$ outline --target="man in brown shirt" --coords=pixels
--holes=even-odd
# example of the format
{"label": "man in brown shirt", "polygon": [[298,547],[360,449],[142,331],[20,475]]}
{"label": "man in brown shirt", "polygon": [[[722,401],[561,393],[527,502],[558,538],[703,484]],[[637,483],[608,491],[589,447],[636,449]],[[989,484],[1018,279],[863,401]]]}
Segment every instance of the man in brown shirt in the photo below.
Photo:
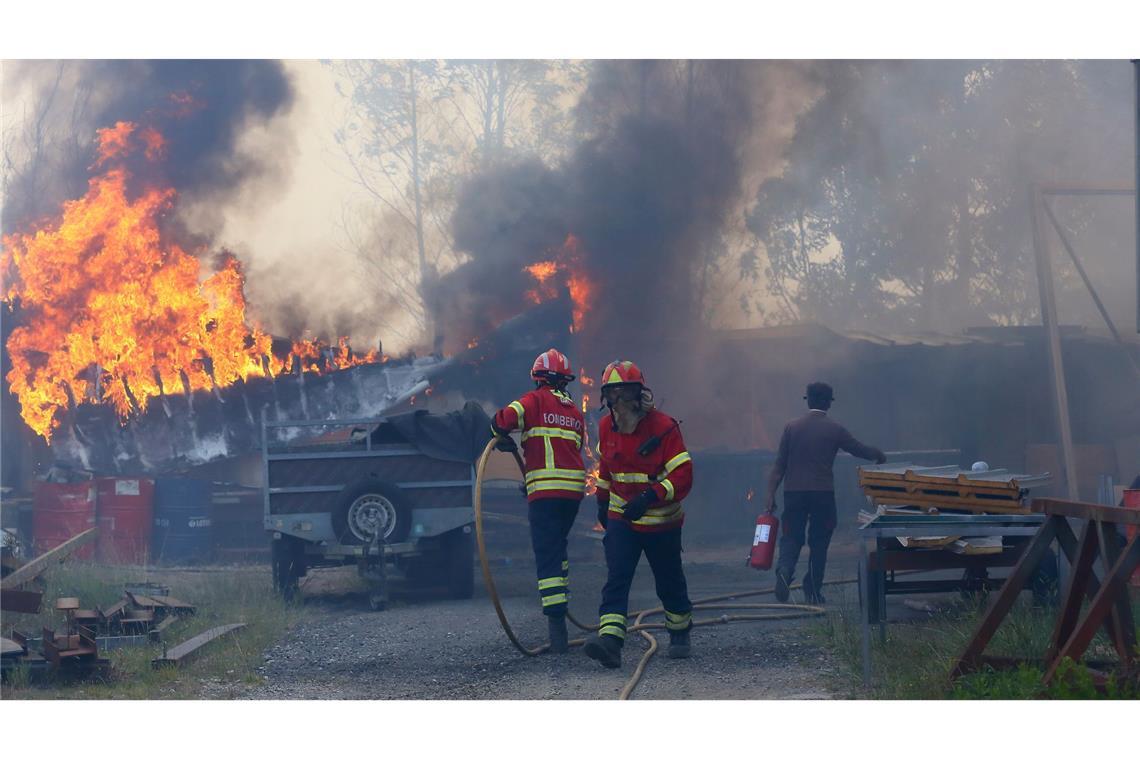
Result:
{"label": "man in brown shirt", "polygon": [[821,593],[828,547],[837,522],[837,515],[832,468],[836,454],[841,449],[863,459],[885,462],[885,456],[880,449],[860,443],[844,427],[826,416],[834,397],[831,386],[820,381],[807,385],[808,413],[788,423],[782,434],[778,455],[768,482],[766,508],[769,513],[776,511],[775,495],[780,483],[784,482],[784,506],[776,567],[776,599],[786,603],[798,558],[805,541],[805,529],[809,551],[809,568],[802,583],[807,603],[821,604],[825,601]]}

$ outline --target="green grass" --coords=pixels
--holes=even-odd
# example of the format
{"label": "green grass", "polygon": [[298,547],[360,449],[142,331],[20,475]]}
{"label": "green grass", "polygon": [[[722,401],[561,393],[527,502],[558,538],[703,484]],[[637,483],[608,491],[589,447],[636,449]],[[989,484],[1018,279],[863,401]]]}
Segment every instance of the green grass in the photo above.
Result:
{"label": "green grass", "polygon": [[125,647],[100,654],[111,660],[110,675],[104,680],[65,680],[61,677],[50,677],[46,683],[31,683],[27,673],[17,670],[0,692],[5,699],[69,698],[114,699],[208,698],[232,696],[260,680],[255,669],[261,664],[261,653],[300,619],[304,609],[283,603],[272,588],[268,568],[210,568],[203,571],[118,568],[69,563],[45,573],[43,609],[39,615],[5,614],[3,624],[5,635],[13,628],[36,638],[44,625],[60,633],[65,629],[64,616],[53,608],[58,597],[75,596],[84,609],[110,606],[122,597],[124,584],[145,581],[168,584],[172,596],[196,606],[196,612],[163,631],[162,638],[170,647],[212,627],[232,623],[246,623],[245,629],[207,644],[190,663],[178,669],[153,670],[151,660],[162,655],[162,643]]}
{"label": "green grass", "polygon": [[[1027,665],[1011,671],[995,671],[989,668],[950,682],[950,668],[965,648],[984,611],[984,600],[951,602],[948,595],[943,609],[936,613],[916,615],[919,619],[888,623],[886,644],[880,643],[877,626],[872,628],[872,686],[864,690],[862,683],[862,644],[858,602],[853,588],[828,615],[811,626],[812,634],[832,652],[841,665],[836,689],[857,698],[892,699],[933,699],[1126,698],[1140,698],[1140,688],[1135,681],[1113,680],[1103,694],[1096,690],[1087,671],[1068,662],[1048,689],[1042,687],[1042,669]],[[986,648],[986,655],[1037,658],[1044,656],[1052,631],[1057,610],[1032,608],[1028,595],[1023,595]],[[1093,659],[1116,660],[1115,650],[1101,631],[1097,635],[1085,655]],[[1135,623],[1140,634],[1140,605],[1133,604]],[[889,609],[897,611],[900,597],[890,598]]]}

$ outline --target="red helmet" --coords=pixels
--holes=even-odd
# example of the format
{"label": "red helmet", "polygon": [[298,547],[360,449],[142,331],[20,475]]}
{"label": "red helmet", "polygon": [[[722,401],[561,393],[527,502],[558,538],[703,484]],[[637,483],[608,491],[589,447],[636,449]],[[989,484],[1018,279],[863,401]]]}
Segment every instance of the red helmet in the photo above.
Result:
{"label": "red helmet", "polygon": [[632,361],[621,360],[612,362],[606,367],[602,374],[602,388],[612,385],[636,383],[641,385],[645,385],[645,379],[640,369]]}
{"label": "red helmet", "polygon": [[531,372],[532,379],[539,381],[548,380],[556,382],[569,382],[575,380],[569,360],[564,354],[552,348],[541,354],[534,361]]}

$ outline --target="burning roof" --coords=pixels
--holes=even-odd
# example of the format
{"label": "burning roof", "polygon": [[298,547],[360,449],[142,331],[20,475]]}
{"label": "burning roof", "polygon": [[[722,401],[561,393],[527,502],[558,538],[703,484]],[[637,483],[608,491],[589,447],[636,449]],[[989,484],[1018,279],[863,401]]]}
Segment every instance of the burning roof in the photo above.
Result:
{"label": "burning roof", "polygon": [[12,392],[19,396],[23,420],[38,434],[50,441],[64,411],[86,401],[109,404],[122,419],[146,413],[152,401],[173,393],[226,388],[257,377],[270,377],[298,369],[315,372],[383,361],[377,350],[355,356],[343,338],[335,347],[310,339],[293,340],[285,351],[275,350],[273,338],[248,317],[243,274],[237,258],[222,253],[213,272],[206,272],[201,259],[172,240],[164,220],[178,196],[174,189],[144,183],[127,167],[127,160],[160,161],[166,142],[154,128],[121,122],[99,131],[97,157],[85,196],[65,203],[58,217],[40,223],[32,232],[5,235],[0,270],[5,273],[5,299],[17,306],[19,322],[6,343],[13,367],[7,376]]}

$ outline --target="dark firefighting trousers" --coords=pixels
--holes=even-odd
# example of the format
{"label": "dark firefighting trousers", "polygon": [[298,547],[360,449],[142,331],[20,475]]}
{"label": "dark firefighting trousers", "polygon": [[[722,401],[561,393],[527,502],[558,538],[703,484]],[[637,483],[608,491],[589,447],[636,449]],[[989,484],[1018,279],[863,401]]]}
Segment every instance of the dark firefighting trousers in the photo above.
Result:
{"label": "dark firefighting trousers", "polygon": [[646,556],[654,577],[657,594],[665,610],[667,629],[673,631],[687,630],[692,625],[691,606],[681,560],[681,529],[656,532],[639,532],[632,529],[628,522],[610,517],[603,542],[608,573],[599,610],[599,634],[614,636],[624,641],[627,626],[628,600],[630,588],[642,553]]}
{"label": "dark firefighting trousers", "polygon": [[828,548],[837,523],[837,511],[834,492],[830,491],[785,491],[779,543],[779,554],[776,565],[790,584],[805,540],[805,529],[809,551],[808,570],[803,579],[804,593],[813,595],[819,592],[822,586],[826,564]]}
{"label": "dark firefighting trousers", "polygon": [[535,557],[539,591],[545,616],[564,616],[567,610],[568,594],[568,574],[567,537],[576,517],[581,501],[566,499],[542,499],[529,502],[528,513],[532,542]]}

